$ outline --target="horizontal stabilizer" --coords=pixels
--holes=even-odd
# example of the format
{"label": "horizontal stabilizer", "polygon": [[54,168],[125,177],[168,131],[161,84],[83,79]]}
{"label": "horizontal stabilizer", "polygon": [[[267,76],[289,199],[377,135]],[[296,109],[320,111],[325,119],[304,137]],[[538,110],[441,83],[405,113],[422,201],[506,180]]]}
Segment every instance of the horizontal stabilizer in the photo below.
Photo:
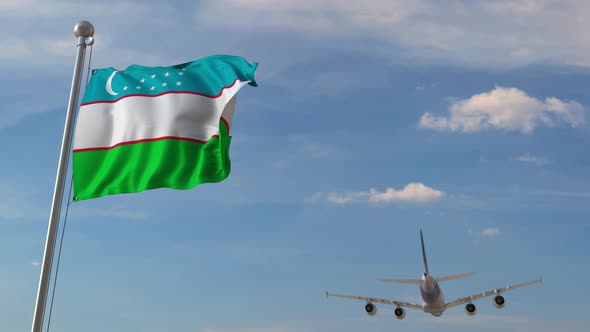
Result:
{"label": "horizontal stabilizer", "polygon": [[378,281],[396,283],[415,284],[421,284],[422,282],[422,280],[416,279],[377,279]]}
{"label": "horizontal stabilizer", "polygon": [[462,278],[474,275],[476,273],[474,272],[471,272],[467,273],[460,274],[448,276],[434,279],[438,282],[441,282],[451,280]]}

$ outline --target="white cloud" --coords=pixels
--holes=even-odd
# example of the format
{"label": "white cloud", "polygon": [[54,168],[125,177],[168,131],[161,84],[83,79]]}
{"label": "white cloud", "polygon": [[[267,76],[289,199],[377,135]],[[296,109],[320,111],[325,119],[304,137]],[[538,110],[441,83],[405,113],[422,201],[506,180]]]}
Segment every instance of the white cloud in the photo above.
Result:
{"label": "white cloud", "polygon": [[523,133],[532,133],[536,127],[543,125],[551,127],[560,122],[564,122],[572,127],[578,127],[585,123],[584,114],[585,110],[581,104],[575,101],[564,102],[554,97],[548,97],[542,101],[528,95],[523,91],[515,88],[496,87],[494,90],[474,95],[467,99],[453,102],[450,108],[448,117],[441,117],[428,113],[423,114],[419,123],[419,127],[436,130],[445,131],[475,132],[488,128],[495,128],[510,131],[519,131]]}
{"label": "white cloud", "polygon": [[[60,18],[78,15],[82,12],[87,11],[94,17],[103,17],[112,15],[113,12],[126,11],[126,16],[138,17],[146,13],[147,6],[137,2],[131,1],[119,1],[111,3],[107,6],[99,3],[88,3],[79,1],[65,0],[52,0],[51,2],[42,0],[2,0],[0,3],[0,9],[2,13],[8,16],[21,18],[40,17],[56,17]],[[74,23],[76,22],[72,22],[72,31]]]}
{"label": "white cloud", "polygon": [[539,157],[538,157],[527,153],[522,155],[515,158],[515,160],[523,162],[532,163],[538,165],[544,165],[550,163],[547,159]]}
{"label": "white cloud", "polygon": [[590,30],[590,2],[582,0],[530,0],[472,1],[404,0],[328,0],[308,1],[286,0],[209,0],[199,7],[196,20],[217,28],[262,30],[291,31],[312,39],[333,37],[338,39],[368,36],[378,42],[374,51],[384,53],[396,52],[400,47],[414,60],[438,61],[443,60],[478,66],[511,66],[539,62],[590,66],[590,44],[582,31]]}
{"label": "white cloud", "polygon": [[41,266],[41,262],[37,261],[34,261],[30,264],[34,267],[38,267]]}
{"label": "white cloud", "polygon": [[[328,0],[308,1],[286,0],[206,0],[195,4],[194,22],[182,29],[193,29],[200,43],[215,43],[206,36],[197,34],[208,29],[228,31],[239,40],[259,40],[257,34],[264,34],[274,31],[284,35],[287,31],[311,40],[331,42],[355,40],[365,40],[367,52],[387,56],[401,52],[418,61],[448,61],[470,65],[497,66],[511,66],[539,62],[590,66],[590,44],[582,31],[590,30],[590,2],[581,0],[465,1],[411,0]],[[2,0],[0,4],[0,29],[17,33],[0,35],[0,50],[0,57],[4,65],[15,63],[38,66],[62,64],[64,55],[71,59],[75,49],[71,29],[75,22],[63,23],[90,12],[96,27],[97,62],[103,57],[107,66],[133,63],[134,59],[146,59],[163,57],[165,62],[175,50],[150,47],[146,36],[160,40],[173,31],[158,23],[135,35],[134,43],[108,45],[109,36],[120,36],[120,31],[128,31],[133,34],[135,27],[149,17],[176,17],[185,14],[185,10],[163,4],[127,0],[101,4],[91,4],[70,0]],[[126,13],[124,22],[112,16],[115,12]],[[42,43],[26,43],[27,37],[33,35]],[[358,43],[344,43],[358,52]],[[60,40],[70,38],[70,46],[60,44]],[[67,61],[62,67],[67,68],[72,65]]]}
{"label": "white cloud", "polygon": [[491,228],[484,228],[486,229],[482,230],[481,235],[485,237],[495,237],[499,235],[500,235],[500,230],[497,228],[493,228],[489,227]]}
{"label": "white cloud", "polygon": [[[220,1],[210,1],[200,8],[197,14],[199,21],[205,21],[211,24],[218,25],[238,23],[245,20],[257,27],[264,26],[310,32],[338,33],[351,27],[360,28],[383,24],[386,25],[398,23],[415,13],[425,5],[425,1],[419,0],[410,1],[400,0],[367,0],[363,1],[347,0],[327,0],[313,1],[283,0],[279,1],[271,0],[222,0]],[[235,18],[236,20],[230,22],[209,16],[213,12],[225,18]],[[226,8],[235,8],[230,12]]]}
{"label": "white cloud", "polygon": [[[95,62],[105,59],[109,66],[124,64],[131,64],[130,60],[145,59],[144,54],[150,61],[154,52],[147,46],[141,51],[127,45],[111,45],[110,41],[114,35],[120,35],[120,31],[125,25],[143,21],[147,17],[157,14],[166,14],[172,10],[170,6],[139,3],[135,1],[127,0],[113,2],[106,6],[101,3],[88,3],[72,0],[1,0],[0,5],[0,30],[11,31],[0,36],[0,66],[9,68],[15,65],[24,66],[31,68],[49,70],[66,70],[70,72],[76,50],[76,38],[73,33],[74,26],[79,19],[83,19],[88,13],[92,13],[92,22],[95,27],[97,52]],[[125,13],[125,21],[113,19],[113,13]],[[35,43],[29,42],[31,36],[35,36]],[[153,35],[142,30],[141,35]],[[126,53],[132,53],[133,57],[129,59]]]}
{"label": "white cloud", "polygon": [[369,202],[374,203],[383,203],[397,201],[415,201],[424,202],[437,200],[443,197],[444,193],[438,190],[428,187],[421,183],[409,183],[401,190],[397,190],[393,188],[388,188],[383,192],[379,192],[374,189],[370,190]]}
{"label": "white cloud", "polygon": [[444,192],[431,188],[421,183],[408,183],[403,189],[399,190],[390,187],[381,192],[374,188],[369,189],[369,191],[342,193],[314,193],[311,197],[306,199],[306,202],[317,202],[325,198],[329,202],[334,204],[343,205],[352,203],[367,202],[373,204],[400,202],[429,202],[436,201],[442,198],[445,194]]}

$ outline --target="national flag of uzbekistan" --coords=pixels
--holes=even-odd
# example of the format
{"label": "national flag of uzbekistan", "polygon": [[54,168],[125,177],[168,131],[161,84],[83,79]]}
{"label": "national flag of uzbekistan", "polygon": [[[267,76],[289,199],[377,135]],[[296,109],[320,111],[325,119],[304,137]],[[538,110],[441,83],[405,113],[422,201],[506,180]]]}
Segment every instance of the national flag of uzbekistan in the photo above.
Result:
{"label": "national flag of uzbekistan", "polygon": [[74,190],[74,200],[83,200],[113,194],[138,192],[156,188],[190,189],[201,183],[222,181],[230,174],[229,150],[231,139],[229,134],[238,90],[246,84],[256,86],[254,75],[257,63],[251,65],[241,57],[216,55],[188,63],[166,67],[148,67],[133,65],[122,71],[111,68],[94,70],[82,101],[76,125],[73,156]]}

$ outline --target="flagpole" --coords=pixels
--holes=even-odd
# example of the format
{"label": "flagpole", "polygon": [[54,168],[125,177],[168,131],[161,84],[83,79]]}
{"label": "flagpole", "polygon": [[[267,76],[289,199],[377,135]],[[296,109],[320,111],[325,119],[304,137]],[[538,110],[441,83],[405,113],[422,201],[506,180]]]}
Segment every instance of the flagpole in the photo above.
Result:
{"label": "flagpole", "polygon": [[66,117],[62,142],[50,215],[43,260],[42,265],[32,326],[32,332],[42,332],[45,309],[52,268],[52,263],[59,222],[69,158],[72,132],[74,123],[75,113],[78,106],[78,100],[86,47],[93,44],[94,29],[93,25],[87,21],[79,21],[74,28],[74,33],[77,38],[77,51]]}

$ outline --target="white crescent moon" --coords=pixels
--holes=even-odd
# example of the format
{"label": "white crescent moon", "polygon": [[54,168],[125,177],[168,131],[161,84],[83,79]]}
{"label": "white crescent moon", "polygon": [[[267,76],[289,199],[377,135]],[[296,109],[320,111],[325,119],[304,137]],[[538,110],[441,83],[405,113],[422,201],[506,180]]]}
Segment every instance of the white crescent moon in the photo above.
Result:
{"label": "white crescent moon", "polygon": [[117,72],[116,69],[110,76],[107,81],[105,89],[106,89],[107,93],[114,96],[118,95],[118,93],[114,92],[111,85],[112,84],[112,80]]}

